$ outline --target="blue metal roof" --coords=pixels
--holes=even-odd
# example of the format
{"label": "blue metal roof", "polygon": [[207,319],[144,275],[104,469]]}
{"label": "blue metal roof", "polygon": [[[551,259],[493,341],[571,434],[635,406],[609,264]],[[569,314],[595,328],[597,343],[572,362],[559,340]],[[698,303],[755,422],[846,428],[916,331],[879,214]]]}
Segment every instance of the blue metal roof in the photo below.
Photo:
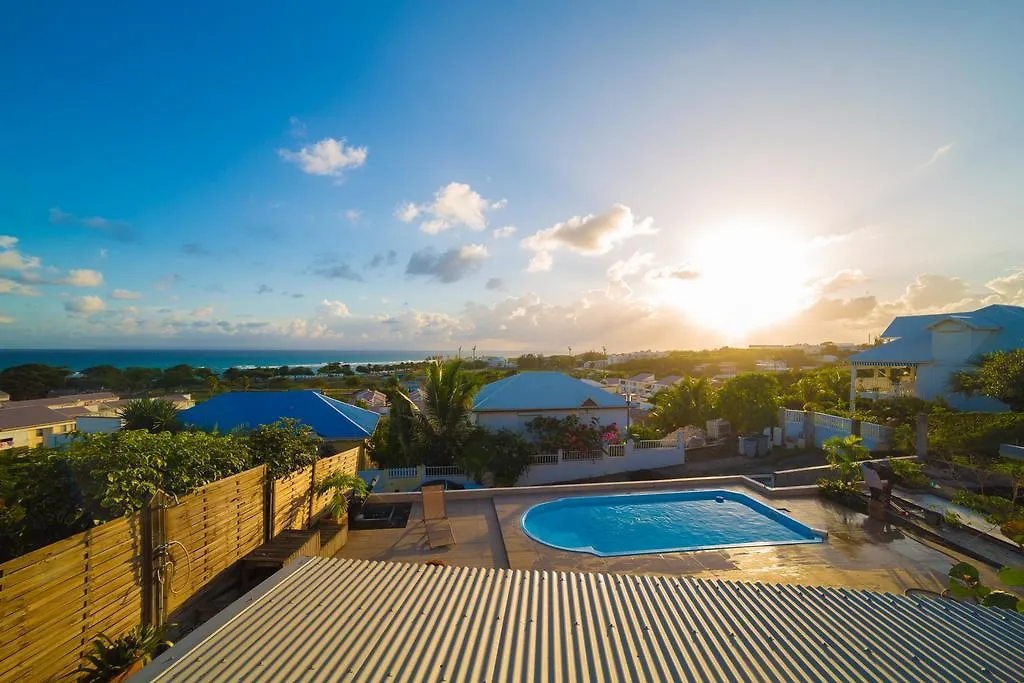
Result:
{"label": "blue metal roof", "polygon": [[977,355],[998,351],[1003,351],[1024,347],[1024,307],[1004,305],[990,305],[971,312],[964,312],[910,316],[901,316],[894,319],[882,334],[881,338],[889,338],[895,340],[850,356],[849,360],[853,365],[918,363],[931,361],[931,328],[937,324],[947,320],[957,321],[976,329],[997,331],[976,350]]}
{"label": "blue metal roof", "polygon": [[207,430],[231,431],[237,428],[253,429],[263,424],[270,424],[284,418],[293,418],[310,427],[324,439],[364,439],[371,435],[380,417],[378,414],[331,398],[312,390],[249,392],[235,392],[220,394],[181,413],[180,418],[183,423]]}
{"label": "blue metal roof", "polygon": [[475,396],[473,411],[510,411],[572,409],[580,408],[588,399],[598,408],[626,408],[626,402],[624,398],[562,373],[545,371],[520,373],[486,385]]}

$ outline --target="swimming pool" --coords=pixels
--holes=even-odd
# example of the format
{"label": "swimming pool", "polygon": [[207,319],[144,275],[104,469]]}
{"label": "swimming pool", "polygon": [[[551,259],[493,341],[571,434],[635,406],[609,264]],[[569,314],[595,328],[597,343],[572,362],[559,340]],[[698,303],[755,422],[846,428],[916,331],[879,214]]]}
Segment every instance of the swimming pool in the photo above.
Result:
{"label": "swimming pool", "polygon": [[701,550],[727,547],[819,543],[825,535],[783,513],[741,493],[725,490],[687,491],[562,498],[533,506],[522,515],[521,525],[525,533],[538,542],[560,549],[609,556]]}

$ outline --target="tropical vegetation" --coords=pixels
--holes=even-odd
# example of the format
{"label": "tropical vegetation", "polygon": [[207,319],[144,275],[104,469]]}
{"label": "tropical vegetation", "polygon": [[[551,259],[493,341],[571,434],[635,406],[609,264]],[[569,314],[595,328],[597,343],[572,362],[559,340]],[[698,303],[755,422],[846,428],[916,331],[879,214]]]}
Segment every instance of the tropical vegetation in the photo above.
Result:
{"label": "tropical vegetation", "polygon": [[153,433],[157,433],[165,431],[179,431],[182,427],[178,419],[179,410],[172,402],[164,399],[140,398],[127,401],[118,411],[118,415],[123,421],[123,430],[138,430],[143,429]]}
{"label": "tropical vegetation", "polygon": [[982,355],[970,362],[971,368],[954,374],[950,381],[950,388],[954,391],[969,396],[981,395],[996,399],[1009,406],[1011,411],[1024,413],[1024,347],[1007,351],[1000,351]]}
{"label": "tropical vegetation", "polygon": [[358,476],[345,472],[338,471],[329,475],[316,484],[315,491],[317,495],[331,494],[331,496],[327,504],[327,510],[332,520],[339,521],[346,515],[349,504],[348,494],[351,492],[360,497],[367,495],[367,487],[364,481]]}
{"label": "tropical vegetation", "polygon": [[111,640],[106,634],[101,634],[91,642],[89,652],[82,658],[86,661],[74,671],[79,675],[78,680],[84,683],[106,683],[117,680],[150,661],[158,649],[173,646],[171,642],[165,639],[166,626],[156,627],[146,624],[135,626],[131,631]]}

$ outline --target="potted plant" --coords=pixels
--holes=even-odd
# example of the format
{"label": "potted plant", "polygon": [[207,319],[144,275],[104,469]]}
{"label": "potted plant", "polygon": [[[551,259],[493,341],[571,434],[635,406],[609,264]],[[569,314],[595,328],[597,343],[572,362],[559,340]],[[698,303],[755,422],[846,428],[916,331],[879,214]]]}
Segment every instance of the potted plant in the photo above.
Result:
{"label": "potted plant", "polygon": [[321,555],[329,557],[340,551],[347,541],[348,531],[348,520],[349,492],[354,491],[359,498],[367,494],[366,484],[358,476],[344,472],[336,472],[322,479],[316,486],[315,490],[318,495],[331,494],[327,506],[328,517],[319,522]]}
{"label": "potted plant", "polygon": [[84,657],[87,663],[77,668],[76,673],[80,674],[79,681],[90,683],[119,683],[126,680],[149,662],[157,649],[164,646],[169,647],[173,644],[164,639],[166,626],[155,627],[147,624],[137,626],[127,633],[113,640],[101,633],[91,644],[91,652]]}

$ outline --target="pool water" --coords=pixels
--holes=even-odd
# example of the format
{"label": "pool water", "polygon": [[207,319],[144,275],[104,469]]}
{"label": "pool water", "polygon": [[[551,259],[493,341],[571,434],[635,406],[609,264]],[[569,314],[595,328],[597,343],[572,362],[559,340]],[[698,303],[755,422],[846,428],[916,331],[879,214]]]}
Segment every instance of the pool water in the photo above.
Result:
{"label": "pool water", "polygon": [[539,504],[526,511],[521,520],[523,531],[534,540],[559,549],[609,556],[700,550],[728,547],[822,542],[823,535],[783,513],[741,493],[724,490],[691,491],[564,498]]}

